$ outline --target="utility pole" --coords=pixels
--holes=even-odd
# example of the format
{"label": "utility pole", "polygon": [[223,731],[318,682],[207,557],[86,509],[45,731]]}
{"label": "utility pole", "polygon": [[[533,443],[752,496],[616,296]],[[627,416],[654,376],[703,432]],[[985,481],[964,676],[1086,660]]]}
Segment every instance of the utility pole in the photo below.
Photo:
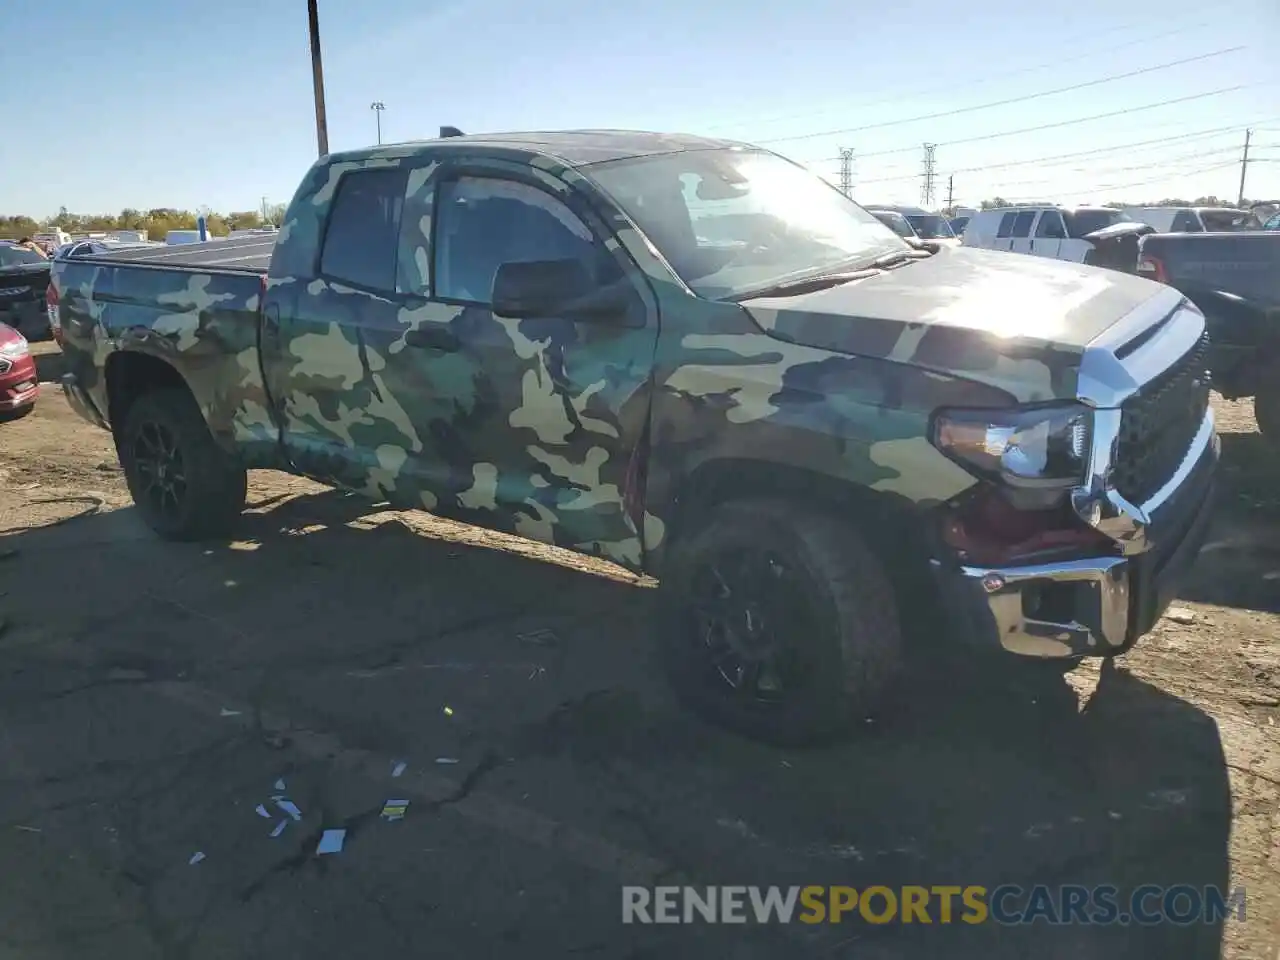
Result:
{"label": "utility pole", "polygon": [[318,0],[308,0],[308,14],[317,136],[319,156],[323,157],[329,153],[325,107],[324,87],[318,19]]}
{"label": "utility pole", "polygon": [[382,141],[381,128],[381,113],[385,108],[385,104],[381,101],[375,101],[369,106],[375,114],[377,125],[377,144],[381,145]]}
{"label": "utility pole", "polygon": [[852,148],[840,148],[840,190],[847,197],[851,197],[852,193],[852,174],[853,152]]}
{"label": "utility pole", "polygon": [[1249,151],[1252,129],[1246,129],[1241,166],[1237,205],[1242,206],[1244,198],[1247,168],[1249,162]]}
{"label": "utility pole", "polygon": [[948,180],[947,205],[948,216],[954,216],[953,194],[954,180],[954,175],[949,175]]}
{"label": "utility pole", "polygon": [[924,143],[924,162],[922,192],[921,191],[922,205],[927,209],[932,206],[934,198],[935,164],[935,156],[936,144]]}

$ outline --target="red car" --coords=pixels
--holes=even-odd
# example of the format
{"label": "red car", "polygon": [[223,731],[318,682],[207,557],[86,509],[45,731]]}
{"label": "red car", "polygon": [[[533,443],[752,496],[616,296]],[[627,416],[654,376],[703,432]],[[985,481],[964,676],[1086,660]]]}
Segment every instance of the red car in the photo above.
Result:
{"label": "red car", "polygon": [[34,408],[39,391],[37,370],[26,339],[17,331],[4,323],[0,323],[0,421],[16,419],[26,415]]}

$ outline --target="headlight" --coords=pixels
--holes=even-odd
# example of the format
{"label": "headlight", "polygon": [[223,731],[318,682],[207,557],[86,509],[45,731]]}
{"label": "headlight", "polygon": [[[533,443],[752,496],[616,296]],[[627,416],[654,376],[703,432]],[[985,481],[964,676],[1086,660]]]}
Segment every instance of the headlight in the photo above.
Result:
{"label": "headlight", "polygon": [[939,450],[972,472],[1017,488],[1065,489],[1082,482],[1086,463],[1092,414],[1090,409],[1078,404],[1030,408],[992,409],[944,409],[935,413],[932,440]]}
{"label": "headlight", "polygon": [[11,359],[15,359],[27,356],[29,352],[29,348],[28,341],[20,335],[17,339],[8,340],[0,344],[0,355]]}

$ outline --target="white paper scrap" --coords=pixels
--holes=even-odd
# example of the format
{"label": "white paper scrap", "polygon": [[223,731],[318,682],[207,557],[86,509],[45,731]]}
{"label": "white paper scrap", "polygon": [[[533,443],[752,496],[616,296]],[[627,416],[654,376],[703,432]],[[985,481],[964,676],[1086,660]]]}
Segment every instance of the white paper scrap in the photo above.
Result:
{"label": "white paper scrap", "polygon": [[194,865],[200,862],[205,859],[205,854],[202,852],[197,852],[189,859],[189,865]]}
{"label": "white paper scrap", "polygon": [[324,830],[316,851],[317,855],[322,855],[340,852],[343,847],[346,831],[345,829]]}
{"label": "white paper scrap", "polygon": [[401,776],[407,767],[407,763],[403,761],[399,761],[394,766],[391,774],[392,778],[397,778]]}
{"label": "white paper scrap", "polygon": [[271,838],[279,837],[285,830],[289,821],[286,819],[282,819],[273,830],[270,835]]}
{"label": "white paper scrap", "polygon": [[267,818],[271,818],[271,815],[263,804],[259,804],[256,808],[256,812],[260,817]]}
{"label": "white paper scrap", "polygon": [[302,818],[301,810],[291,801],[286,799],[277,801],[277,806],[282,810],[287,813],[296,821],[300,821]]}

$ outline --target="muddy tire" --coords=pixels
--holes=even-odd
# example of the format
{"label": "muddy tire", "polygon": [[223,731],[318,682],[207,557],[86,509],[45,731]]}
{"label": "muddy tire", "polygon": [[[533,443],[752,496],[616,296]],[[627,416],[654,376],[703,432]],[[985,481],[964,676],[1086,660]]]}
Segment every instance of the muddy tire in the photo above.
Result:
{"label": "muddy tire", "polygon": [[1272,448],[1280,451],[1280,383],[1276,383],[1276,375],[1280,375],[1280,369],[1274,369],[1272,376],[1264,378],[1254,399],[1254,409],[1255,417],[1260,433]]}
{"label": "muddy tire", "polygon": [[840,737],[874,710],[900,671],[902,647],[894,593],[881,565],[852,528],[831,517],[777,501],[757,500],[722,504],[685,540],[674,543],[660,589],[660,645],[664,667],[680,700],[702,717],[750,738],[783,745],[809,745]]}
{"label": "muddy tire", "polygon": [[138,398],[130,407],[117,434],[119,456],[133,501],[147,524],[164,540],[191,541],[223,537],[231,532],[244,507],[247,489],[246,470],[217,445],[189,391],[169,388],[152,391]]}

